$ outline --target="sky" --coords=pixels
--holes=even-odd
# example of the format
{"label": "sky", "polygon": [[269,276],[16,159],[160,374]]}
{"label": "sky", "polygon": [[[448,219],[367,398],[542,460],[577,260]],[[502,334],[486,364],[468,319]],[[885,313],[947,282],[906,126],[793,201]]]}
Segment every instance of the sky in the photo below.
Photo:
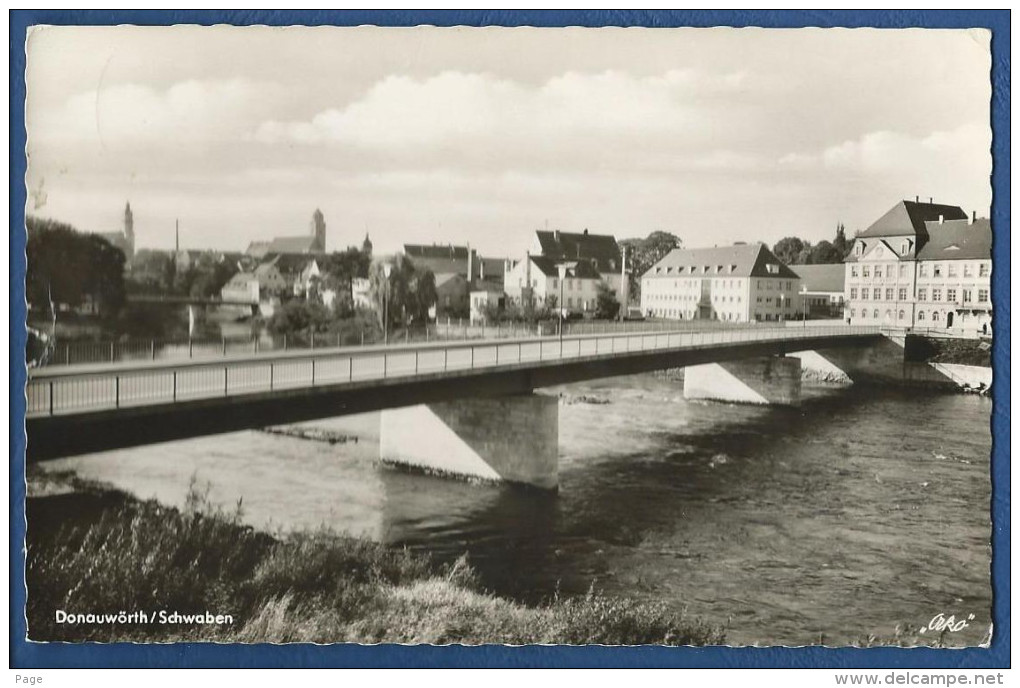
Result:
{"label": "sky", "polygon": [[988,216],[991,204],[990,33],[982,30],[868,29],[645,29],[115,26],[111,27],[35,27],[27,43],[28,213],[66,222],[84,231],[118,231],[126,201],[132,204],[137,247],[172,248],[177,219],[182,248],[244,249],[250,241],[306,233],[316,207],[326,215],[328,250],[340,250],[370,235],[377,252],[394,252],[404,243],[468,244],[493,257],[524,255],[537,228],[639,237],[658,230],[673,232],[690,248],[798,236],[813,242],[832,237],[839,221],[851,232],[865,228],[900,199],[931,198]]}

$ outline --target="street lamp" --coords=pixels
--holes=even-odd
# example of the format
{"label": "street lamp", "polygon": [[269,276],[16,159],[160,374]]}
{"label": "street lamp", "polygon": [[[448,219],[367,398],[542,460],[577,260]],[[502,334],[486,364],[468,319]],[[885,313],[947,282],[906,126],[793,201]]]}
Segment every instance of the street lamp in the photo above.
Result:
{"label": "street lamp", "polygon": [[385,279],[384,300],[384,344],[388,344],[388,304],[390,288],[390,277],[393,266],[389,263],[385,263],[383,266],[383,270]]}
{"label": "street lamp", "polygon": [[562,345],[564,321],[563,285],[564,280],[567,274],[568,269],[575,267],[577,263],[563,262],[565,263],[558,263],[557,266],[559,277],[559,301],[558,305],[559,319],[559,335],[561,351],[562,351]]}
{"label": "street lamp", "polygon": [[807,302],[807,285],[802,285],[800,290],[801,294],[802,319],[803,323],[803,327],[807,328],[806,327],[806,319],[808,307]]}

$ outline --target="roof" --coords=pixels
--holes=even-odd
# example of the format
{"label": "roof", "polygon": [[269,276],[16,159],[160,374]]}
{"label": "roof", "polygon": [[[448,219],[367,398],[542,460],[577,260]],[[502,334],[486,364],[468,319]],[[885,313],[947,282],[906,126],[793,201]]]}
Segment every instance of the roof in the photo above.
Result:
{"label": "roof", "polygon": [[599,270],[603,272],[612,272],[619,269],[621,258],[620,248],[614,236],[608,235],[589,234],[586,229],[584,233],[575,233],[556,231],[537,231],[536,233],[543,256],[561,259],[573,259],[586,258],[594,260]]}
{"label": "roof", "polygon": [[466,262],[468,255],[468,249],[466,246],[442,245],[426,245],[404,244],[404,254],[411,258],[442,259],[462,260]]}
{"label": "roof", "polygon": [[792,268],[801,279],[803,288],[810,292],[843,292],[845,285],[845,266],[841,264],[796,265]]}
{"label": "roof", "polygon": [[945,220],[956,220],[967,219],[967,214],[958,206],[902,200],[857,236],[866,238],[871,237],[883,237],[909,235],[916,235],[922,238],[927,238],[926,222],[937,221],[941,215]]}
{"label": "roof", "polygon": [[291,237],[276,237],[268,244],[267,253],[321,253],[316,248],[316,238],[312,236],[295,236]]}
{"label": "roof", "polygon": [[[798,275],[782,262],[763,244],[737,244],[732,246],[709,248],[690,249],[678,248],[673,250],[644,273],[643,277],[710,276],[763,277],[799,279]],[[776,266],[770,270],[769,265]]]}
{"label": "roof", "polygon": [[992,233],[989,218],[980,218],[971,223],[966,220],[951,220],[940,224],[936,221],[926,223],[929,240],[917,256],[918,260],[991,259]]}
{"label": "roof", "polygon": [[275,255],[267,254],[263,265],[268,264],[272,264],[283,274],[296,274],[301,272],[311,263],[315,261],[315,258],[306,254],[283,253]]}
{"label": "roof", "polygon": [[583,279],[602,279],[600,274],[591,260],[586,260],[572,261],[568,259],[555,258],[547,256],[531,256],[531,261],[542,273],[548,277],[559,277],[559,265],[563,263],[574,264],[568,271],[568,276],[572,278]]}
{"label": "roof", "polygon": [[462,275],[458,273],[434,273],[435,282],[435,286],[437,289],[451,282],[457,281],[458,282],[466,282],[466,278]]}

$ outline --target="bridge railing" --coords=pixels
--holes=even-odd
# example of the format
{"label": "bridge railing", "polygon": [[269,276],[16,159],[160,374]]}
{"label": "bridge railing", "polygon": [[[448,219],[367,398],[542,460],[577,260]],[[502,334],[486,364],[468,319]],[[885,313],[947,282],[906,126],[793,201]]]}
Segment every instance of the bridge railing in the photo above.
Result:
{"label": "bridge railing", "polygon": [[26,416],[57,415],[323,386],[372,382],[395,378],[558,361],[618,356],[639,352],[701,348],[749,342],[791,341],[880,334],[878,327],[836,326],[795,329],[785,327],[691,331],[660,331],[458,342],[443,341],[426,344],[379,346],[350,349],[305,350],[244,358],[171,362],[158,361],[71,368],[42,368],[29,371]]}

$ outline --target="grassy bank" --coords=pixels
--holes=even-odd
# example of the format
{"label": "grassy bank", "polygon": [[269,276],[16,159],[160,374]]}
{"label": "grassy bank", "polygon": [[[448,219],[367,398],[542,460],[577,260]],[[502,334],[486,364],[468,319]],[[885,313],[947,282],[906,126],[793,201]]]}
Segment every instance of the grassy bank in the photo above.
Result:
{"label": "grassy bank", "polygon": [[[555,599],[530,608],[483,591],[466,559],[441,568],[422,555],[324,531],[273,537],[240,524],[240,505],[230,512],[211,506],[201,493],[193,490],[183,511],[92,485],[77,483],[70,489],[28,498],[28,633],[32,640],[277,642],[448,643],[664,644],[679,645],[719,644],[725,641],[721,630],[685,617],[683,611],[666,604],[637,603],[593,593],[577,598]],[[164,623],[129,619],[137,611],[155,619],[163,613],[231,615],[231,623]],[[125,614],[119,622],[58,624],[57,610],[72,614]]]}

